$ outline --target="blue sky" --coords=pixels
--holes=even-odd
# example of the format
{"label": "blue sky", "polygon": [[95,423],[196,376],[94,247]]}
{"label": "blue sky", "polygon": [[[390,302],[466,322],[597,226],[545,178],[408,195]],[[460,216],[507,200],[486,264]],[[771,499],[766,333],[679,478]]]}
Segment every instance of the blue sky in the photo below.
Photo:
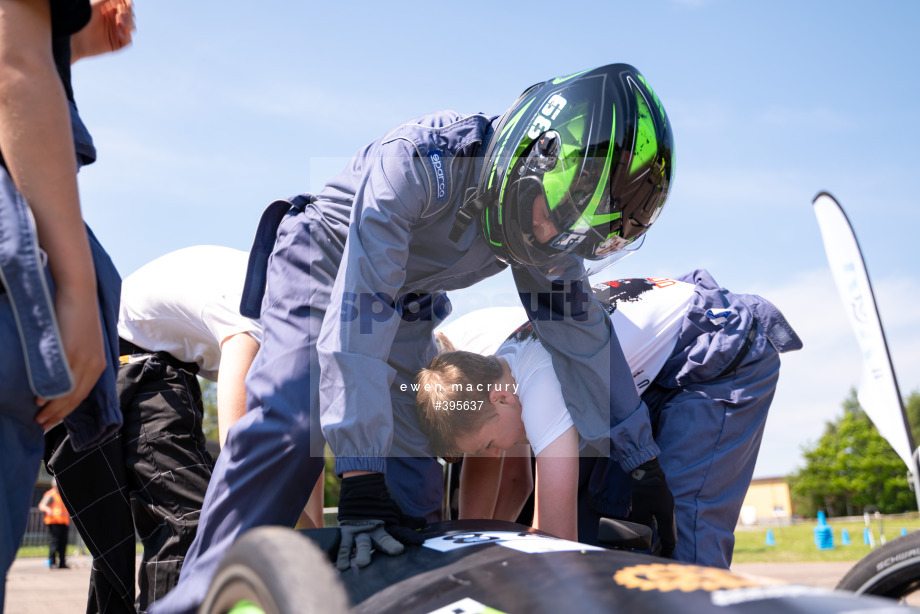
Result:
{"label": "blue sky", "polygon": [[[911,1],[853,2],[678,0],[507,3],[470,1],[455,5],[419,1],[380,3],[278,2],[246,5],[136,0],[137,30],[132,48],[74,66],[77,101],[99,149],[99,161],[80,173],[84,215],[124,276],[163,253],[195,244],[219,244],[248,250],[261,210],[275,198],[318,189],[360,147],[401,122],[437,109],[499,114],[534,82],[613,62],[632,63],[648,78],[668,111],[676,134],[677,174],[671,198],[640,252],[605,273],[605,277],[671,276],[706,267],[722,285],[734,291],[760,294],[776,303],[803,338],[806,349],[786,356],[755,476],[783,475],[801,464],[801,446],[816,441],[860,376],[859,352],[831,278],[810,201],[822,189],[837,196],[855,227],[875,290],[902,393],[920,390],[920,263],[915,232],[920,225],[920,198],[915,186],[919,161],[917,111],[920,4]],[[455,314],[494,304],[515,304],[509,277],[500,276],[454,296]]]}

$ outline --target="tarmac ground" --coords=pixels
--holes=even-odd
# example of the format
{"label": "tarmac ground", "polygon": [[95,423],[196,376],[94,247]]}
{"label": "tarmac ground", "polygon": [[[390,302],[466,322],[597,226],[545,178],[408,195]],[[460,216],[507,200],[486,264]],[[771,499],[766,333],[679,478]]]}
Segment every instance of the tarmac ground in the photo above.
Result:
{"label": "tarmac ground", "polygon": [[[44,558],[21,558],[16,560],[8,573],[6,587],[6,614],[81,614],[85,612],[91,564],[91,558],[87,555],[70,556],[68,562],[70,569],[49,569]],[[834,588],[839,580],[852,567],[853,562],[830,562],[826,563],[756,563],[738,564],[732,567],[733,572],[748,575],[754,575],[825,588]]]}

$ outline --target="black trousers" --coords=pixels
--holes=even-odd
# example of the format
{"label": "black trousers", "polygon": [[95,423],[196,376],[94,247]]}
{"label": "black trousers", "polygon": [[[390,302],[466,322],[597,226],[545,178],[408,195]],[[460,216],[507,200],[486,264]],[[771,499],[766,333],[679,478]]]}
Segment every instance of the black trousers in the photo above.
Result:
{"label": "black trousers", "polygon": [[[49,565],[52,567],[56,565],[62,568],[66,567],[66,550],[68,539],[68,533],[69,525],[65,524],[47,524],[50,539],[49,544]],[[57,563],[56,560],[56,553],[57,555]]]}
{"label": "black trousers", "polygon": [[[120,366],[116,385],[125,422],[122,431],[101,445],[84,452],[75,452],[64,429],[60,425],[46,435],[46,467],[55,476],[66,508],[94,558],[87,613],[145,612],[150,604],[170,591],[177,584],[184,557],[194,538],[203,501],[214,463],[206,448],[202,427],[203,407],[194,365],[184,365],[165,353],[155,353]],[[136,534],[142,539],[144,553],[138,578],[139,594],[135,605]]]}

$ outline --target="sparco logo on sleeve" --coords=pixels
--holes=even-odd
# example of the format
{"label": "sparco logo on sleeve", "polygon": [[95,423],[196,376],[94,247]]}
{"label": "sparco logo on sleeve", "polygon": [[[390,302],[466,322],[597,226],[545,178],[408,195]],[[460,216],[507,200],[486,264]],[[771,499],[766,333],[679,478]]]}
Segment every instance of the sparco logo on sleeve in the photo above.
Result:
{"label": "sparco logo on sleeve", "polygon": [[436,200],[441,201],[446,198],[446,180],[444,172],[442,156],[440,150],[435,149],[428,152],[428,156],[434,172],[437,193]]}

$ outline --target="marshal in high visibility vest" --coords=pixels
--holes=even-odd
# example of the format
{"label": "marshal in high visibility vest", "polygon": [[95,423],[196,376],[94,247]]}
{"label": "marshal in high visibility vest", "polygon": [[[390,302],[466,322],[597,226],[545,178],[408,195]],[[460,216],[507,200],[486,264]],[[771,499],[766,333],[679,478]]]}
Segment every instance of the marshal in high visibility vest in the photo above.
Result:
{"label": "marshal in high visibility vest", "polygon": [[52,478],[51,489],[45,492],[38,506],[40,511],[44,512],[44,522],[48,527],[50,536],[49,549],[49,568],[57,567],[63,569],[68,568],[65,557],[68,538],[68,533],[70,521],[70,517],[58,491],[56,481]]}

